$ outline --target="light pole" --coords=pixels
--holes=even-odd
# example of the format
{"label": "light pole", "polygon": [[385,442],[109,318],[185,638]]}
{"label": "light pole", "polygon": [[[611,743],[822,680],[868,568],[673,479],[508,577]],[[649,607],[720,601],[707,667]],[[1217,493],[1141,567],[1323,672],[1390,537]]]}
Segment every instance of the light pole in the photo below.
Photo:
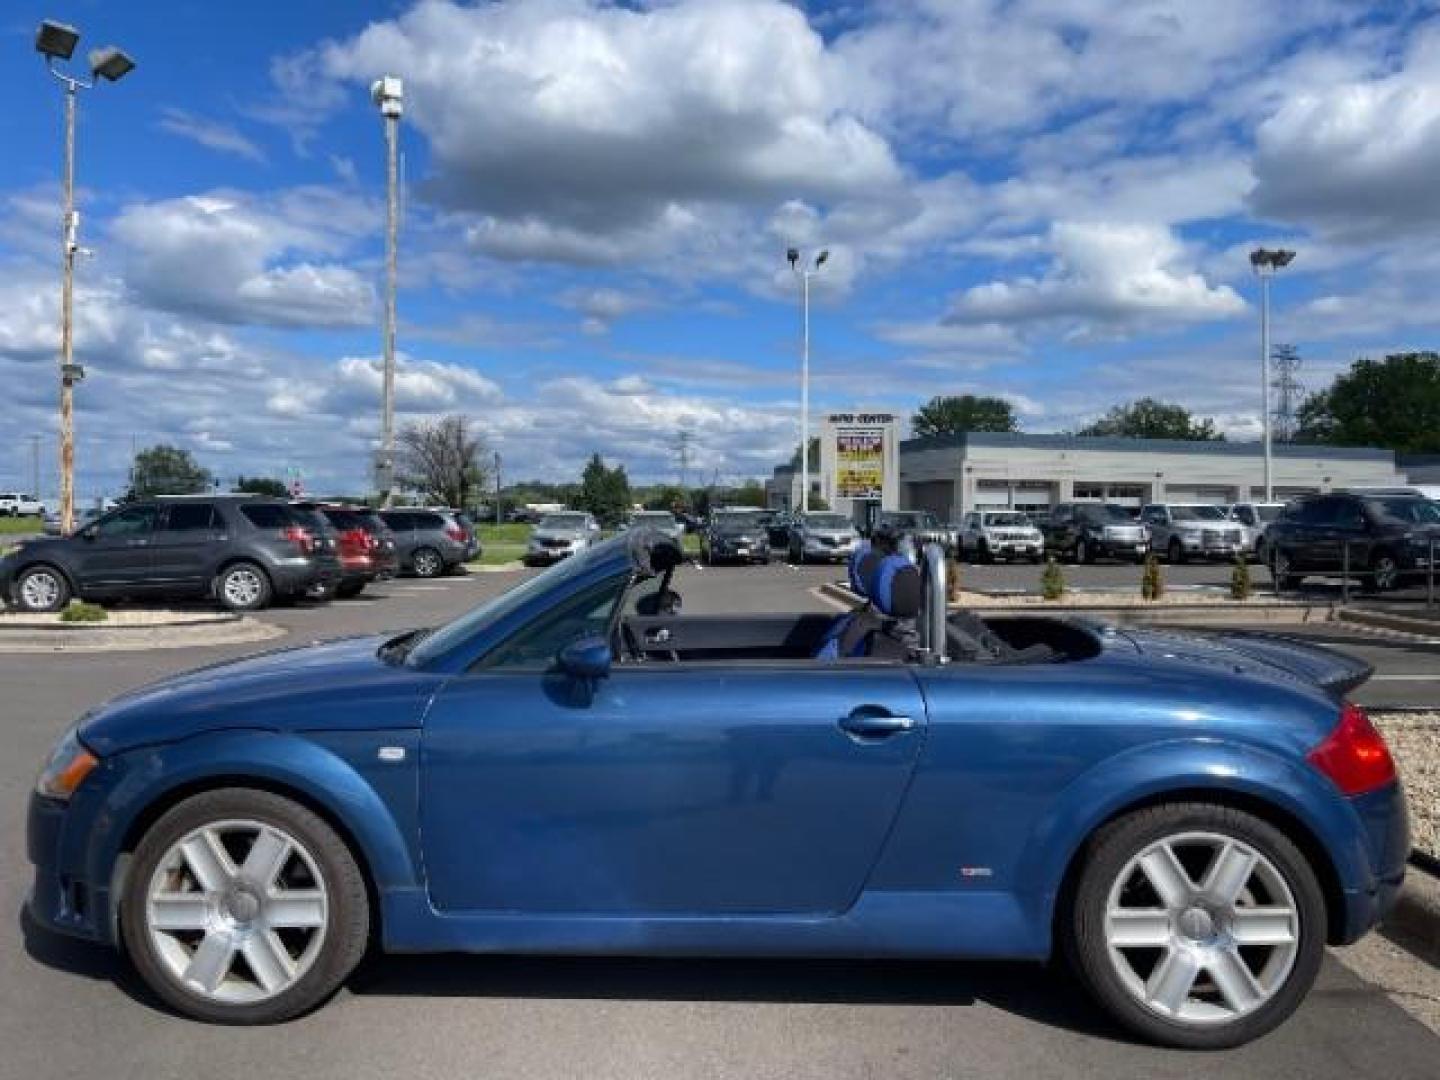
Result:
{"label": "light pole", "polygon": [[1263,456],[1264,501],[1268,503],[1273,502],[1272,462],[1272,420],[1270,406],[1270,316],[1269,312],[1270,282],[1276,271],[1288,265],[1294,258],[1296,253],[1290,250],[1257,248],[1249,254],[1250,263],[1260,282],[1261,290],[1261,344]]}
{"label": "light pole", "polygon": [[494,454],[496,506],[495,513],[495,522],[497,526],[503,525],[501,492],[502,490],[501,473],[502,459],[498,449]]}
{"label": "light pole", "polygon": [[386,76],[372,84],[371,96],[384,118],[387,160],[386,282],[383,339],[382,436],[378,476],[382,507],[388,508],[393,504],[394,484],[394,403],[398,222],[398,155],[399,121],[403,112],[403,85],[400,77]]}
{"label": "light pole", "polygon": [[92,78],[88,81],[59,71],[57,63],[71,58],[79,41],[79,32],[73,27],[46,19],[37,30],[34,48],[46,59],[47,69],[63,86],[65,94],[65,122],[63,180],[61,335],[59,364],[61,383],[60,408],[60,526],[63,534],[68,535],[74,526],[74,464],[73,385],[84,378],[83,366],[73,362],[73,282],[75,257],[79,251],[78,240],[79,219],[74,203],[74,151],[77,95],[79,90],[93,88],[101,78],[114,83],[134,69],[135,63],[125,52],[113,46],[92,50],[88,58]]}
{"label": "light pole", "polygon": [[808,513],[810,488],[808,443],[809,439],[809,370],[810,336],[809,307],[810,281],[828,259],[829,250],[821,250],[810,265],[803,263],[798,249],[792,247],[787,250],[787,259],[792,270],[801,282],[802,308],[801,405],[800,440],[800,457],[802,484],[801,501],[801,513]]}

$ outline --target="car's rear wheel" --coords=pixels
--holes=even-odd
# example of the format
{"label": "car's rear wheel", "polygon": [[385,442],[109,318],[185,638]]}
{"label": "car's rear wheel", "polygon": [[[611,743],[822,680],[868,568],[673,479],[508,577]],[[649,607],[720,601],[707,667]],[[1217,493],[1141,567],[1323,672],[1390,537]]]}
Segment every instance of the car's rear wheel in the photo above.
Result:
{"label": "car's rear wheel", "polygon": [[1292,842],[1270,823],[1233,808],[1199,802],[1148,807],[1110,823],[1093,838],[1076,886],[1066,932],[1066,948],[1087,987],[1122,1024],[1148,1040],[1169,1046],[1203,1049],[1237,1046],[1275,1028],[1298,1007],[1315,979],[1323,954],[1326,905],[1313,869]]}
{"label": "car's rear wheel", "polygon": [[41,613],[60,611],[68,604],[71,594],[71,588],[64,574],[50,566],[36,566],[23,571],[16,580],[14,593],[18,606],[28,612]]}
{"label": "car's rear wheel", "polygon": [[262,609],[270,602],[273,590],[268,576],[260,566],[250,562],[237,562],[224,568],[217,577],[215,589],[216,597],[223,606],[232,611],[252,611]]}
{"label": "car's rear wheel", "polygon": [[439,553],[431,548],[423,547],[416,550],[412,557],[412,566],[417,577],[425,578],[434,578],[440,576],[444,570],[444,563]]}
{"label": "car's rear wheel", "polygon": [[304,806],[270,792],[232,788],[196,794],[165,813],[142,837],[129,868],[123,892],[120,916],[124,947],[142,978],[167,1004],[188,1015],[213,1022],[239,1024],[273,1023],[304,1013],[329,997],[357,965],[369,941],[369,913],[365,881],[347,846],[327,823]]}

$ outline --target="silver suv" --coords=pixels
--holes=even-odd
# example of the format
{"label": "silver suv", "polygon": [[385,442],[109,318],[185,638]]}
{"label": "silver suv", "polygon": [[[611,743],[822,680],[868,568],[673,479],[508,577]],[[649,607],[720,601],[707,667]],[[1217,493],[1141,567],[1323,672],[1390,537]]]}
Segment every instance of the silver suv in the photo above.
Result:
{"label": "silver suv", "polygon": [[574,511],[545,514],[532,531],[523,560],[528,565],[545,565],[584,551],[594,543],[600,534],[600,526],[589,512]]}
{"label": "silver suv", "polygon": [[1150,530],[1152,550],[1165,555],[1171,564],[1180,564],[1191,558],[1231,560],[1247,552],[1244,528],[1237,522],[1229,519],[1224,508],[1216,504],[1167,503],[1146,505],[1141,512],[1141,520]]}
{"label": "silver suv", "polygon": [[843,514],[831,512],[813,512],[806,514],[797,514],[790,524],[787,539],[787,558],[792,563],[804,563],[812,561],[843,562],[851,556],[859,543],[859,535],[851,519]]}
{"label": "silver suv", "polygon": [[961,524],[958,541],[958,554],[963,559],[990,562],[997,558],[1011,559],[1026,558],[1035,564],[1042,560],[1044,548],[1044,536],[1025,514],[1011,510],[998,511],[973,511],[966,514]]}
{"label": "silver suv", "polygon": [[1229,519],[1239,523],[1245,530],[1246,553],[1262,562],[1266,561],[1263,548],[1266,527],[1280,516],[1285,504],[1281,503],[1264,503],[1247,502],[1227,505],[1225,509]]}

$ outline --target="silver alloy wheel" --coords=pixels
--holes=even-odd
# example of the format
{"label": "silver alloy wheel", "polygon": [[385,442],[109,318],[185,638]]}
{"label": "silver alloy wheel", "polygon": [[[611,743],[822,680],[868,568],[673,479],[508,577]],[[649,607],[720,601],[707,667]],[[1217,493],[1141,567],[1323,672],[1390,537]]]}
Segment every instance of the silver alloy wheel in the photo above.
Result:
{"label": "silver alloy wheel", "polygon": [[51,571],[42,569],[33,572],[24,578],[20,586],[21,599],[25,607],[34,611],[46,611],[57,605],[62,591],[62,584],[57,575]]}
{"label": "silver alloy wheel", "polygon": [[415,554],[413,561],[416,574],[421,577],[431,577],[438,576],[441,568],[439,555],[427,549],[423,549]]}
{"label": "silver alloy wheel", "polygon": [[1108,955],[1123,986],[1143,1007],[1164,1018],[1200,1027],[1230,1023],[1259,1009],[1280,991],[1293,969],[1300,947],[1300,914],[1289,884],[1271,861],[1250,845],[1227,835],[1189,831],[1155,841],[1126,864],[1112,886],[1107,900],[1105,930]]}
{"label": "silver alloy wheel", "polygon": [[158,864],[147,891],[145,923],[155,954],[168,975],[189,992],[224,1004],[250,1004],[274,998],[297,983],[310,969],[322,949],[328,926],[329,905],[325,884],[313,857],[295,837],[272,825],[250,820],[224,820],[201,826],[172,845]]}
{"label": "silver alloy wheel", "polygon": [[1395,588],[1398,583],[1399,573],[1398,565],[1393,557],[1386,555],[1381,555],[1375,561],[1373,571],[1373,578],[1376,591],[1387,591]]}
{"label": "silver alloy wheel", "polygon": [[231,605],[237,607],[250,607],[257,604],[263,593],[264,585],[257,571],[247,566],[239,566],[225,573],[222,585],[224,598]]}

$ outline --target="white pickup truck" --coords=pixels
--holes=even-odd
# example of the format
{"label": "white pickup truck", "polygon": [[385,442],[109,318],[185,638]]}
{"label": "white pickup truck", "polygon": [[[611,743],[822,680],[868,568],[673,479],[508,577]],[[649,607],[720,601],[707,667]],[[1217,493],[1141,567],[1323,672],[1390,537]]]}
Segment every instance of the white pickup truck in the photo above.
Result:
{"label": "white pickup truck", "polygon": [[31,495],[18,493],[0,492],[0,516],[40,516],[43,512],[43,506],[39,499]]}

